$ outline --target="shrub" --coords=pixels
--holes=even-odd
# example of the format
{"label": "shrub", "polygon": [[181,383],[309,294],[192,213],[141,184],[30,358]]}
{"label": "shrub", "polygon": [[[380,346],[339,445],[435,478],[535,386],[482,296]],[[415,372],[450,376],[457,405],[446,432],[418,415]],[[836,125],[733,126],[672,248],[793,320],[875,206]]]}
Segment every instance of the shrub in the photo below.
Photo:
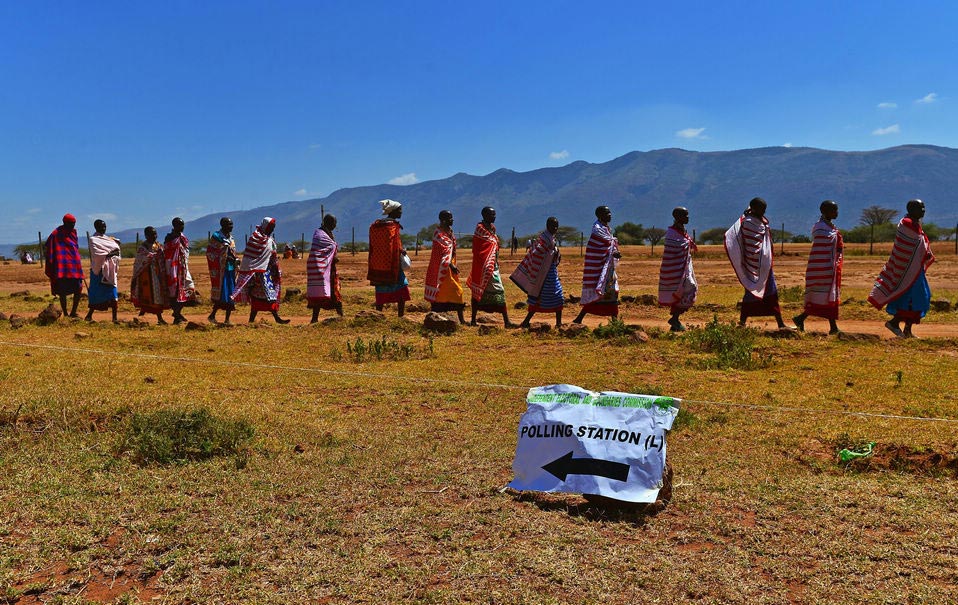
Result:
{"label": "shrub", "polygon": [[361,337],[357,337],[355,341],[346,340],[347,357],[358,364],[373,357],[377,360],[389,359],[394,360],[408,360],[416,348],[410,344],[402,344],[388,339],[384,334],[381,339],[365,341]]}
{"label": "shrub", "polygon": [[593,330],[593,334],[596,338],[607,339],[612,339],[629,336],[633,334],[635,330],[620,319],[616,317],[612,317],[607,324],[600,325]]}
{"label": "shrub", "polygon": [[209,459],[216,456],[237,455],[242,458],[246,455],[243,445],[253,437],[255,430],[250,424],[242,420],[234,421],[216,417],[204,408],[188,410],[181,409],[163,410],[145,414],[133,414],[120,447],[121,452],[131,451],[135,460],[140,463],[156,462],[164,464],[172,462]]}
{"label": "shrub", "polygon": [[797,302],[802,302],[804,299],[804,287],[799,285],[782,287],[778,288],[779,301],[790,303]]}
{"label": "shrub", "polygon": [[691,345],[705,352],[714,354],[714,358],[703,364],[708,368],[714,368],[725,369],[729,368],[747,370],[764,368],[769,366],[771,362],[771,354],[758,355],[754,351],[754,344],[758,333],[755,329],[738,326],[733,322],[723,324],[719,322],[717,316],[713,316],[712,320],[702,328],[691,328],[684,336]]}

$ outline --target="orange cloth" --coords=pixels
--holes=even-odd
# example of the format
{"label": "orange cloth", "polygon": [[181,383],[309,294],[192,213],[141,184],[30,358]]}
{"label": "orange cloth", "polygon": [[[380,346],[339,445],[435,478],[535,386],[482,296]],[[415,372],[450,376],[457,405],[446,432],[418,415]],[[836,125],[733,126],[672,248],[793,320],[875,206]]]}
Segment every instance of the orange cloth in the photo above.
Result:
{"label": "orange cloth", "polygon": [[393,285],[400,281],[400,257],[402,249],[402,243],[400,235],[401,225],[397,221],[389,219],[379,219],[371,225],[369,231],[369,250],[367,279],[374,285]]}

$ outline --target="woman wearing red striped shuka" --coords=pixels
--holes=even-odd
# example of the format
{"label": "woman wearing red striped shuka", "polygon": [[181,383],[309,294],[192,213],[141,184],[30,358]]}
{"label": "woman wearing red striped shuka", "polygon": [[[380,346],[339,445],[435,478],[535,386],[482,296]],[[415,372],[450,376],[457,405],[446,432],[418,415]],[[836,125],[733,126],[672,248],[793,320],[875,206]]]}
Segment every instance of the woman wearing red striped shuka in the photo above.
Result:
{"label": "woman wearing red striped shuka", "polygon": [[471,326],[477,325],[477,311],[502,314],[505,327],[512,328],[517,327],[508,317],[505,294],[498,261],[499,241],[495,226],[496,212],[494,208],[486,206],[481,211],[482,221],[477,224],[473,237],[472,244],[473,257],[471,271],[467,279],[467,285],[471,291]]}
{"label": "woman wearing red striped shuka", "polygon": [[425,278],[425,300],[430,303],[432,312],[456,312],[460,323],[465,324],[464,314],[463,289],[460,280],[456,253],[457,249],[455,235],[453,231],[454,217],[450,210],[443,210],[438,214],[439,223],[433,235],[430,259]]}
{"label": "woman wearing red striped shuka", "polygon": [[[880,310],[884,305],[893,318],[884,324],[893,333],[899,337],[912,338],[912,324],[918,324],[930,308],[931,294],[925,272],[935,259],[930,248],[929,239],[922,229],[921,220],[925,213],[925,204],[916,198],[907,203],[907,214],[898,224],[895,243],[891,255],[876,280],[868,299],[871,304]],[[899,324],[905,322],[904,332]]]}
{"label": "woman wearing red striped shuka", "polygon": [[597,219],[593,226],[591,235],[587,245],[583,273],[582,295],[580,300],[581,311],[572,323],[581,323],[586,314],[618,317],[618,295],[619,291],[616,270],[621,255],[618,249],[618,242],[609,226],[612,218],[611,210],[606,206],[600,206],[594,211]]}
{"label": "woman wearing red striped shuka", "polygon": [[249,302],[251,307],[248,323],[253,323],[259,311],[266,311],[271,313],[276,323],[287,324],[290,320],[280,318],[278,311],[280,303],[281,285],[281,272],[278,264],[277,250],[273,234],[277,221],[271,217],[264,217],[261,223],[248,238],[239,270],[233,300],[242,303]]}
{"label": "woman wearing red striped shuka", "polygon": [[667,229],[664,240],[664,249],[659,278],[658,297],[659,304],[670,307],[671,313],[669,323],[673,332],[685,331],[685,327],[679,319],[680,315],[693,306],[697,296],[697,285],[692,264],[692,253],[697,251],[696,244],[687,232],[685,225],[689,223],[689,211],[683,207],[676,207],[672,213],[674,224]]}
{"label": "woman wearing red striped shuka", "polygon": [[788,329],[781,316],[776,282],[772,268],[773,264],[771,230],[765,214],[767,203],[761,198],[756,197],[752,199],[741,217],[730,228],[725,235],[725,249],[736,274],[745,291],[741,305],[740,325],[744,327],[747,317],[764,316],[774,316],[779,329]]}
{"label": "woman wearing red striped shuka", "polygon": [[561,259],[561,255],[555,239],[559,226],[557,217],[548,217],[546,224],[546,229],[540,233],[528,250],[525,256],[509,278],[527,294],[527,314],[520,327],[528,328],[535,313],[555,313],[557,327],[562,326],[562,310],[564,305],[563,290],[556,270]]}
{"label": "woman wearing red striped shuka", "polygon": [[812,229],[812,245],[809,255],[805,276],[804,312],[792,318],[799,330],[804,331],[806,318],[810,315],[824,318],[829,321],[829,334],[838,334],[837,321],[839,310],[843,255],[843,240],[841,234],[833,222],[838,216],[838,204],[831,200],[826,200],[820,205],[821,219]]}

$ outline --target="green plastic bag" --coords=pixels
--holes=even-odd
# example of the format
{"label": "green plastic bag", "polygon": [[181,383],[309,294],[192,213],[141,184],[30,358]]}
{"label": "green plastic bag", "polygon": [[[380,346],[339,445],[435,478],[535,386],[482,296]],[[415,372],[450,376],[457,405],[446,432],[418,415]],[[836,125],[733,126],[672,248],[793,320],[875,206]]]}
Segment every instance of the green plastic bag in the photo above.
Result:
{"label": "green plastic bag", "polygon": [[858,452],[847,449],[842,449],[838,454],[841,461],[847,463],[854,459],[870,456],[873,452],[876,442],[869,442],[863,452]]}

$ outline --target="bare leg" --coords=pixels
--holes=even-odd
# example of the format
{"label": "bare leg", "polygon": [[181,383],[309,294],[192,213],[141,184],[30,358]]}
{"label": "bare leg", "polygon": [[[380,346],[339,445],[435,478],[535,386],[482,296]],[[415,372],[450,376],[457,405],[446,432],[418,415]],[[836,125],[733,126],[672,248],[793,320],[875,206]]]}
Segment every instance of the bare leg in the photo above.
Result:
{"label": "bare leg", "polygon": [[113,323],[118,323],[117,314],[117,306],[115,303],[111,310],[112,312],[112,319]]}
{"label": "bare leg", "polygon": [[505,309],[502,313],[505,328],[513,328],[517,327],[517,325],[509,320],[508,314],[506,310]]}
{"label": "bare leg", "polygon": [[211,323],[216,323],[216,318],[217,308],[214,304],[213,310],[208,317],[208,321]]}
{"label": "bare leg", "polygon": [[562,326],[562,310],[560,307],[556,312],[556,324],[555,324],[557,328],[561,326]]}
{"label": "bare leg", "polygon": [[458,319],[460,324],[465,324],[466,322],[464,316],[464,309],[460,307],[457,311]]}
{"label": "bare leg", "polygon": [[249,318],[249,323],[254,323],[257,315],[257,311],[251,308]]}
{"label": "bare leg", "polygon": [[226,308],[225,311],[225,315],[224,324],[230,324],[230,319],[232,311],[232,309],[230,308]]}
{"label": "bare leg", "polygon": [[64,318],[68,316],[66,299],[66,295],[62,293],[59,297],[61,307]]}
{"label": "bare leg", "polygon": [[167,323],[162,316],[162,312],[157,312],[156,314],[157,320],[157,324],[160,325],[166,325]]}
{"label": "bare leg", "polygon": [[317,323],[320,310],[318,307],[317,307],[312,310],[312,317],[310,323]]}
{"label": "bare leg", "polygon": [[78,317],[77,311],[79,303],[80,298],[80,294],[74,294],[73,299],[71,312],[70,317],[74,318]]}
{"label": "bare leg", "polygon": [[671,312],[671,316],[668,322],[670,325],[670,331],[677,332],[682,332],[686,330],[685,326],[681,322],[679,318],[682,312],[683,311],[675,310]]}
{"label": "bare leg", "polygon": [[830,328],[829,330],[829,334],[838,334],[840,331],[837,325],[837,321],[834,319],[829,319],[829,324]]}
{"label": "bare leg", "polygon": [[586,310],[581,310],[579,314],[577,316],[573,321],[572,323],[581,324],[586,314]]}
{"label": "bare leg", "polygon": [[893,318],[884,324],[886,328],[890,330],[894,335],[902,338],[903,334],[899,324],[901,320],[897,318]]}
{"label": "bare leg", "polygon": [[535,312],[530,310],[524,319],[519,325],[520,328],[526,328],[530,327],[531,318],[534,316]]}
{"label": "bare leg", "polygon": [[398,317],[403,317],[404,313],[405,305],[405,301],[401,300],[398,303]]}
{"label": "bare leg", "polygon": [[478,301],[473,298],[471,309],[471,317],[470,326],[476,326],[477,324],[476,320],[477,312],[477,307]]}
{"label": "bare leg", "polygon": [[[802,313],[793,317],[793,321],[800,332],[804,332],[805,328],[804,323],[807,317],[807,313]],[[834,320],[830,320],[833,331],[838,331],[834,324]]]}
{"label": "bare leg", "polygon": [[283,319],[279,316],[278,311],[272,311],[272,314],[274,319],[277,324],[286,324],[290,323],[290,319]]}
{"label": "bare leg", "polygon": [[909,320],[905,320],[905,325],[904,330],[902,336],[905,338],[916,338],[912,332],[913,322]]}
{"label": "bare leg", "polygon": [[342,317],[344,315],[342,302],[338,302],[337,304],[336,311],[338,315],[338,316]]}

